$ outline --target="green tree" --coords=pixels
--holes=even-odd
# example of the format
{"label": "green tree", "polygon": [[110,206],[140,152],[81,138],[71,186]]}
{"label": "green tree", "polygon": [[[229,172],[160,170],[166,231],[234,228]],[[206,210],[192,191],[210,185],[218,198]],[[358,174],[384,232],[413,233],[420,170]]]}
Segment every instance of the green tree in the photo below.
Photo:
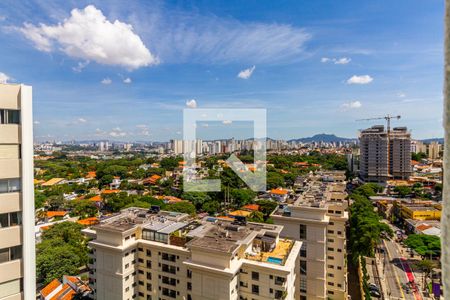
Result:
{"label": "green tree", "polygon": [[172,204],[168,204],[164,209],[168,211],[172,211],[190,214],[190,215],[194,215],[196,213],[196,209],[194,205],[192,203],[185,201],[181,202],[179,202]]}
{"label": "green tree", "polygon": [[249,189],[232,189],[231,191],[231,195],[237,206],[242,206],[247,204],[253,202],[256,196],[255,192]]}
{"label": "green tree", "polygon": [[87,239],[80,231],[84,228],[80,225],[72,222],[62,222],[52,226],[42,234],[42,242],[37,245],[37,253],[36,264],[38,280],[46,284],[55,278],[60,278],[64,275],[77,275],[79,272],[79,268],[85,265],[88,259]]}
{"label": "green tree", "polygon": [[202,210],[206,212],[211,215],[213,215],[219,212],[220,210],[220,203],[217,201],[209,201],[203,203]]}
{"label": "green tree", "polygon": [[84,218],[93,217],[97,215],[98,211],[98,209],[94,202],[91,201],[86,199],[87,200],[75,200],[71,201],[69,206],[72,208],[72,215],[79,216],[80,218]]}
{"label": "green tree", "polygon": [[195,205],[196,209],[198,210],[202,209],[204,204],[212,201],[212,198],[205,192],[186,192],[181,195],[182,199],[190,201],[191,203]]}
{"label": "green tree", "polygon": [[405,245],[412,249],[416,252],[423,257],[432,256],[438,256],[441,252],[441,242],[439,237],[431,235],[419,234],[410,234],[405,241]]}
{"label": "green tree", "polygon": [[258,211],[255,211],[251,213],[248,218],[248,221],[262,223],[264,222],[264,215],[263,213]]}
{"label": "green tree", "polygon": [[425,259],[424,260],[418,261],[415,265],[418,269],[422,271],[424,275],[423,278],[423,287],[425,290],[426,286],[426,279],[430,277],[430,275],[433,270],[433,269],[437,267],[437,263],[431,260]]}
{"label": "green tree", "polygon": [[60,195],[53,195],[47,198],[47,203],[50,209],[50,210],[55,211],[61,209],[65,205],[65,201],[62,195],[62,194]]}
{"label": "green tree", "polygon": [[410,187],[406,186],[397,186],[394,188],[394,192],[396,192],[401,198],[405,198],[410,195],[411,195],[412,191],[412,189]]}
{"label": "green tree", "polygon": [[352,254],[353,262],[356,263],[359,256],[366,256],[373,257],[375,247],[380,243],[382,238],[390,237],[394,234],[388,225],[380,221],[380,218],[374,210],[374,208],[371,202],[362,192],[358,192],[351,195],[353,202],[350,208],[350,215],[349,222],[350,226],[349,243]]}

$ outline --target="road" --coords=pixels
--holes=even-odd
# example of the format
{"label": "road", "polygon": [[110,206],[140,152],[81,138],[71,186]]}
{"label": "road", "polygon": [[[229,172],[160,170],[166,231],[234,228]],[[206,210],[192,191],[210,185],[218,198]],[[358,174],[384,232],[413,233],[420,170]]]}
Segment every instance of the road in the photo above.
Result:
{"label": "road", "polygon": [[384,266],[385,270],[384,274],[385,274],[386,283],[388,287],[388,294],[390,293],[391,299],[396,299],[417,300],[409,291],[409,293],[402,289],[402,284],[406,284],[408,280],[407,276],[402,267],[401,259],[402,257],[400,252],[394,242],[387,240],[384,243],[386,251],[386,258]]}
{"label": "road", "polygon": [[[422,300],[421,293],[412,289],[408,291],[401,287],[410,282],[414,282],[413,287],[417,282],[406,258],[404,257],[399,245],[395,241],[389,240],[383,240],[385,252],[384,272],[388,289],[388,293],[390,293],[392,299],[421,300]],[[394,232],[399,229],[391,224],[389,224],[394,231]]]}

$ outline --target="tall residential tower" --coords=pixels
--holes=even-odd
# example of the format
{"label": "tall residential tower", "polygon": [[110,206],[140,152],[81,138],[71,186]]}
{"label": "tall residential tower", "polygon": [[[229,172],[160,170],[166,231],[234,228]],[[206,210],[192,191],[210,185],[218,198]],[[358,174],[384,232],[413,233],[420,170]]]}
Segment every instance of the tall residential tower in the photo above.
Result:
{"label": "tall residential tower", "polygon": [[360,138],[360,172],[359,170],[360,179],[365,182],[374,182],[383,183],[390,179],[408,179],[411,174],[411,137],[406,127],[397,127],[390,130],[389,135],[382,125],[377,125],[361,131]]}
{"label": "tall residential tower", "polygon": [[32,109],[32,87],[16,84],[0,84],[0,296],[1,300],[35,299],[35,268],[34,209],[33,162],[33,132]]}

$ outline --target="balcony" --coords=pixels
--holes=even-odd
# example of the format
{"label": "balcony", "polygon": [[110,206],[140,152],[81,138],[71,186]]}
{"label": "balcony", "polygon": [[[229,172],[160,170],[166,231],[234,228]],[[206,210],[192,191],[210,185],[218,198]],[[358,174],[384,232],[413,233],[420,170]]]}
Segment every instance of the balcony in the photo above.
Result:
{"label": "balcony", "polygon": [[[18,159],[0,159],[0,179],[4,179],[19,178],[20,176],[20,160]],[[0,135],[1,137],[1,132]]]}
{"label": "balcony", "polygon": [[20,125],[10,124],[0,124],[0,143],[3,144],[15,144],[19,143],[20,139]]}
{"label": "balcony", "polygon": [[0,282],[4,282],[12,280],[19,278],[23,276],[22,269],[22,260],[11,260],[13,261],[5,262],[0,264]]}

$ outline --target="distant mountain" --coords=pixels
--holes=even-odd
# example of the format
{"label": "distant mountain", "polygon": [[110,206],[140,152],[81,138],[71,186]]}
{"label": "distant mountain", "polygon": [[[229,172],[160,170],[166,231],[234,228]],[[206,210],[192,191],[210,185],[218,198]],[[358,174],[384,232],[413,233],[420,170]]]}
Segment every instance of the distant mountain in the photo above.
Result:
{"label": "distant mountain", "polygon": [[431,138],[427,139],[424,139],[420,141],[424,143],[439,142],[437,143],[443,144],[444,142],[444,138]]}
{"label": "distant mountain", "polygon": [[329,143],[336,142],[352,142],[358,140],[356,139],[340,137],[339,137],[333,134],[328,134],[322,133],[324,134],[317,134],[311,137],[308,137],[295,139],[289,140],[292,141],[300,142],[304,143],[319,142],[325,142]]}

